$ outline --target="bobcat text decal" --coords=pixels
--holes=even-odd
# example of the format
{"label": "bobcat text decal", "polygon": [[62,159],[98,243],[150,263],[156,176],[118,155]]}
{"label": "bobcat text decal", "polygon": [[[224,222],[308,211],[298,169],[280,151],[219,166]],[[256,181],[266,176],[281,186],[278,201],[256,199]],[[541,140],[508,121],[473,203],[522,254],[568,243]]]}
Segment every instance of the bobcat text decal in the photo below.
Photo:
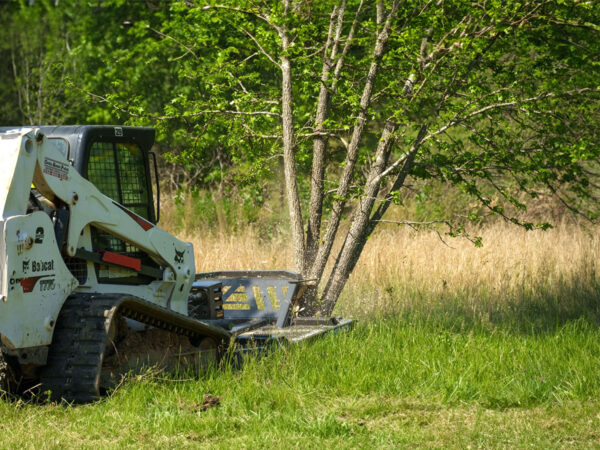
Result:
{"label": "bobcat text decal", "polygon": [[54,270],[54,260],[42,261],[37,261],[23,260],[22,265],[22,271],[26,274],[30,270],[33,272],[41,272],[50,271]]}

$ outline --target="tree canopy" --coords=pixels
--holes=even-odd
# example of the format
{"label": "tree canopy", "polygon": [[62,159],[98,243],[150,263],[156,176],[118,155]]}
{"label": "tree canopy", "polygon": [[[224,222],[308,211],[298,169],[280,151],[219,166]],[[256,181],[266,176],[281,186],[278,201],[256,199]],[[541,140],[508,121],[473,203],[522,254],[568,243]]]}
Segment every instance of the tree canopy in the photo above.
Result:
{"label": "tree canopy", "polygon": [[[157,126],[169,160],[183,168],[181,182],[205,185],[224,179],[224,173],[236,173],[259,182],[282,170],[295,254],[295,267],[315,284],[305,297],[305,312],[330,313],[369,236],[413,180],[442,182],[461,190],[488,211],[530,229],[549,225],[520,220],[514,212],[524,209],[527,200],[549,192],[570,209],[597,218],[596,183],[598,156],[600,13],[592,1],[569,1],[327,0],[145,1],[105,0],[78,9],[67,1],[60,2],[75,36],[61,23],[53,33],[55,44],[14,43],[2,51],[25,51],[28,45],[43,47],[51,73],[58,77],[48,89],[38,86],[51,99],[60,93],[88,104],[75,103],[78,115],[57,115],[58,106],[35,120],[119,121]],[[478,218],[473,214],[443,220],[452,236],[464,233],[464,223]],[[334,262],[330,275],[324,275],[328,261]],[[22,80],[24,70],[16,70],[13,76]],[[336,237],[344,243],[333,253]],[[25,64],[26,58],[15,56],[17,64]],[[347,216],[348,228],[339,226]],[[26,14],[26,6],[13,14]],[[399,220],[412,226],[426,225]],[[54,25],[50,12],[46,23]]]}

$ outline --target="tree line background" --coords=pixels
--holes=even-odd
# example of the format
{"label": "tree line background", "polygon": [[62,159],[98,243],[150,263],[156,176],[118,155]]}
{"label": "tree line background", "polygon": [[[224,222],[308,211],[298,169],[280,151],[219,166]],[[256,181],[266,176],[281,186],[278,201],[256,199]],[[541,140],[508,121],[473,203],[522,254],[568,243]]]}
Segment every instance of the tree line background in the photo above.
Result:
{"label": "tree line background", "polygon": [[[0,59],[0,116],[4,125],[91,123],[149,125],[157,127],[157,150],[161,155],[164,186],[174,192],[179,203],[191,197],[199,217],[222,214],[222,208],[245,222],[279,219],[294,244],[294,267],[315,283],[306,296],[306,312],[330,313],[368,238],[384,222],[417,228],[434,227],[442,236],[464,236],[480,246],[481,242],[468,228],[494,216],[528,228],[548,228],[556,210],[573,212],[593,220],[597,217],[597,184],[599,101],[600,14],[594,1],[465,1],[429,0],[223,1],[99,0],[86,2],[62,0],[0,1]],[[527,205],[547,205],[542,214],[526,214]]]}

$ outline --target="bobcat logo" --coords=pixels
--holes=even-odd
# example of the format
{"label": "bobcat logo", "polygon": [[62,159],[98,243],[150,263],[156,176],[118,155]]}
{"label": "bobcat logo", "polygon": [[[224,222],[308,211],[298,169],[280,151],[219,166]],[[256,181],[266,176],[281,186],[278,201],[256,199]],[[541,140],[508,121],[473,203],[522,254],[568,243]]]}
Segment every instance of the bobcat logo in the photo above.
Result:
{"label": "bobcat logo", "polygon": [[23,273],[27,273],[29,270],[30,264],[30,260],[23,260],[22,263],[22,269]]}
{"label": "bobcat logo", "polygon": [[184,262],[184,255],[185,251],[181,251],[181,252],[175,249],[175,256],[174,260],[176,263],[180,263],[180,264]]}

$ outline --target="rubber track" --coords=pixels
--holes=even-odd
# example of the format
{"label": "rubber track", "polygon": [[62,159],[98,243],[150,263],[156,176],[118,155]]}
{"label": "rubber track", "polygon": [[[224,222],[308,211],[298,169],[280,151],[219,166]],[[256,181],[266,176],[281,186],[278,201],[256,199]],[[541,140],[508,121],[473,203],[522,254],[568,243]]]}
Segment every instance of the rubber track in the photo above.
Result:
{"label": "rubber track", "polygon": [[42,370],[40,379],[43,393],[49,392],[49,399],[56,401],[64,400],[75,403],[87,403],[100,398],[99,381],[111,322],[116,313],[150,325],[192,338],[210,336],[225,344],[228,333],[224,330],[218,329],[128,295],[110,294],[82,294],[78,293],[68,297],[63,306],[57,320],[52,343],[49,350],[47,365]]}

